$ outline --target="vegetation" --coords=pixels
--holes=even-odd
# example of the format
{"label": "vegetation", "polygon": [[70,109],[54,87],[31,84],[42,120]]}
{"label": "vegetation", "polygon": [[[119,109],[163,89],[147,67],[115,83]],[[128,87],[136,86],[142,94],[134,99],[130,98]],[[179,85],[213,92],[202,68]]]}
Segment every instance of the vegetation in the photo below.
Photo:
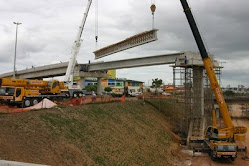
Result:
{"label": "vegetation", "polygon": [[155,94],[156,93],[157,95],[158,89],[162,84],[162,80],[157,78],[156,79],[152,79],[152,88],[156,88]]}
{"label": "vegetation", "polygon": [[233,91],[229,90],[224,92],[223,91],[224,96],[235,96],[235,93]]}
{"label": "vegetation", "polygon": [[88,85],[84,88],[86,89],[84,90],[91,91],[97,92],[97,85]]}
{"label": "vegetation", "polygon": [[112,90],[112,88],[110,87],[105,87],[104,90],[106,92],[111,92]]}
{"label": "vegetation", "polygon": [[0,153],[1,159],[5,159],[18,161],[47,164],[50,165],[140,165],[172,165],[179,162],[181,158],[178,150],[178,146],[174,134],[167,128],[169,125],[165,116],[148,104],[144,104],[139,101],[131,101],[124,103],[116,103],[96,104],[55,109],[49,109],[38,111],[34,111],[17,114],[5,115],[0,115],[1,124],[0,127],[1,133],[0,140],[9,140],[0,143],[1,148]]}
{"label": "vegetation", "polygon": [[148,98],[150,99],[145,99],[145,101],[153,106],[158,110],[164,114],[169,122],[174,126],[174,131],[178,131],[180,127],[180,123],[179,123],[182,119],[184,114],[183,109],[184,111],[183,104],[179,103],[175,104],[175,101],[172,99],[154,98]]}

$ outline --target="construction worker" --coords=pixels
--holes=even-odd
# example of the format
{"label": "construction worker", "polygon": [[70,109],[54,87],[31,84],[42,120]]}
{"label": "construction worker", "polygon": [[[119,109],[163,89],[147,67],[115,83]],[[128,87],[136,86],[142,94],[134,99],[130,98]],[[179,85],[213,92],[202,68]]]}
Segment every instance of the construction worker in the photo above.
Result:
{"label": "construction worker", "polygon": [[96,101],[96,95],[94,91],[92,91],[92,102]]}

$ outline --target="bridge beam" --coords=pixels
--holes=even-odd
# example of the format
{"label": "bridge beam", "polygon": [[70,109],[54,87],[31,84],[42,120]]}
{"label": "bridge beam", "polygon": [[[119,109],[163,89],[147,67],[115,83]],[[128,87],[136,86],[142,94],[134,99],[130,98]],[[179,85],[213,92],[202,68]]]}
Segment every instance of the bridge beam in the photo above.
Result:
{"label": "bridge beam", "polygon": [[148,43],[157,40],[157,33],[158,29],[154,29],[152,30],[143,32],[128,38],[124,40],[106,47],[102,48],[98,50],[94,51],[95,57],[95,59],[98,59],[103,57],[109,55],[125,50],[131,48]]}
{"label": "bridge beam", "polygon": [[[186,54],[183,52],[179,53],[171,54],[166,54],[154,56],[137,58],[116,61],[102,62],[93,63],[89,64],[77,64],[75,67],[74,75],[76,76],[87,77],[99,77],[106,78],[107,74],[106,75],[106,70],[115,69],[130,68],[135,67],[150,66],[157,65],[170,64],[174,64],[177,57],[178,57]],[[68,62],[64,62],[64,63],[53,64],[39,67],[34,67],[30,69],[22,70],[16,72],[16,77],[18,78],[33,79],[46,78],[58,76],[64,76],[67,68]],[[11,77],[13,76],[13,72],[8,72],[10,73],[5,73],[0,75],[0,77]],[[81,69],[82,65],[89,65],[88,70],[90,72],[85,72],[81,71]],[[96,71],[100,71],[101,72],[96,72]]]}
{"label": "bridge beam", "polygon": [[116,69],[129,68],[136,67],[149,66],[156,65],[171,64],[175,63],[176,58],[179,56],[185,54],[183,53],[177,53],[173,54],[169,54],[159,55],[155,56],[138,58],[124,60],[105,62],[97,63],[93,63],[89,65],[89,71],[96,71],[105,70]]}
{"label": "bridge beam", "polygon": [[[35,78],[45,78],[58,76],[65,75],[66,69],[68,65],[68,62],[64,62],[62,63],[54,64],[37,67],[33,67],[29,69],[22,70],[16,71],[16,78],[34,79]],[[2,74],[1,73],[0,77],[12,77],[13,73],[14,72],[10,72]]]}

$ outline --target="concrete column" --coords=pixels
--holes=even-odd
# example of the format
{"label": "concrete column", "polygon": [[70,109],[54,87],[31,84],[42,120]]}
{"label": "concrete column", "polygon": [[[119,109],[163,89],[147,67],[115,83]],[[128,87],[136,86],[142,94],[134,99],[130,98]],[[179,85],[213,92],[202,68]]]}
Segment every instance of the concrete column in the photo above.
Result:
{"label": "concrete column", "polygon": [[200,117],[204,115],[204,95],[203,78],[203,67],[193,67],[193,116],[196,117]]}
{"label": "concrete column", "polygon": [[97,95],[101,95],[102,91],[102,86],[101,85],[102,79],[103,78],[99,77],[97,79]]}
{"label": "concrete column", "polygon": [[85,87],[85,78],[84,77],[80,77],[80,85],[81,89],[84,89]]}

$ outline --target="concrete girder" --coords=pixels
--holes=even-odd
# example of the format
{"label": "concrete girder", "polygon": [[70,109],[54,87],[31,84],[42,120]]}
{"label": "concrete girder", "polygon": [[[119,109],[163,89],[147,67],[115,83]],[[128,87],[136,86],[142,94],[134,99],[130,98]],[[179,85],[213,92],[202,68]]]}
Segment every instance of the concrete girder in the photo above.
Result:
{"label": "concrete girder", "polygon": [[84,72],[80,71],[78,75],[77,73],[73,75],[76,76],[83,77],[87,77],[102,78],[107,78],[108,76],[106,72]]}
{"label": "concrete girder", "polygon": [[157,40],[157,33],[158,29],[151,29],[153,30],[143,32],[136,35],[130,37],[124,40],[114,44],[108,46],[95,51],[94,50],[95,58],[96,59],[98,59],[102,57],[116,53],[127,49],[131,48],[148,43]]}
{"label": "concrete girder", "polygon": [[[74,76],[91,77],[95,77],[95,75],[99,75],[90,71],[103,71],[111,69],[115,69],[128,68],[146,66],[160,65],[167,64],[171,64],[175,63],[176,56],[177,57],[181,55],[184,55],[184,52],[180,52],[182,53],[166,54],[161,55],[146,57],[136,58],[125,60],[102,62],[87,64],[83,64],[84,65],[89,65],[89,69],[90,73],[86,72],[80,71],[79,67],[81,64],[77,64],[75,68],[74,75]],[[64,62],[62,63],[54,64],[23,70],[17,71],[16,73],[16,77],[19,78],[33,79],[38,78],[45,78],[59,76],[64,76],[67,68],[68,62]],[[10,73],[5,73],[0,75],[0,77],[11,77],[13,76],[13,72],[8,72]],[[101,76],[99,77],[106,78],[106,76],[105,76]]]}
{"label": "concrete girder", "polygon": [[116,69],[129,68],[136,67],[149,66],[156,65],[171,64],[175,63],[176,58],[179,56],[184,54],[182,51],[181,53],[167,54],[160,55],[154,56],[137,58],[131,59],[114,61],[106,62],[94,63],[89,65],[89,71],[94,71],[105,70]]}
{"label": "concrete girder", "polygon": [[[64,62],[62,63],[54,64],[37,67],[33,67],[29,69],[22,70],[16,71],[16,78],[29,78],[27,79],[42,78],[53,77],[58,76],[65,75],[66,70],[68,63],[69,62]],[[13,76],[13,72],[10,72],[2,74],[1,73],[0,77],[11,77]]]}

